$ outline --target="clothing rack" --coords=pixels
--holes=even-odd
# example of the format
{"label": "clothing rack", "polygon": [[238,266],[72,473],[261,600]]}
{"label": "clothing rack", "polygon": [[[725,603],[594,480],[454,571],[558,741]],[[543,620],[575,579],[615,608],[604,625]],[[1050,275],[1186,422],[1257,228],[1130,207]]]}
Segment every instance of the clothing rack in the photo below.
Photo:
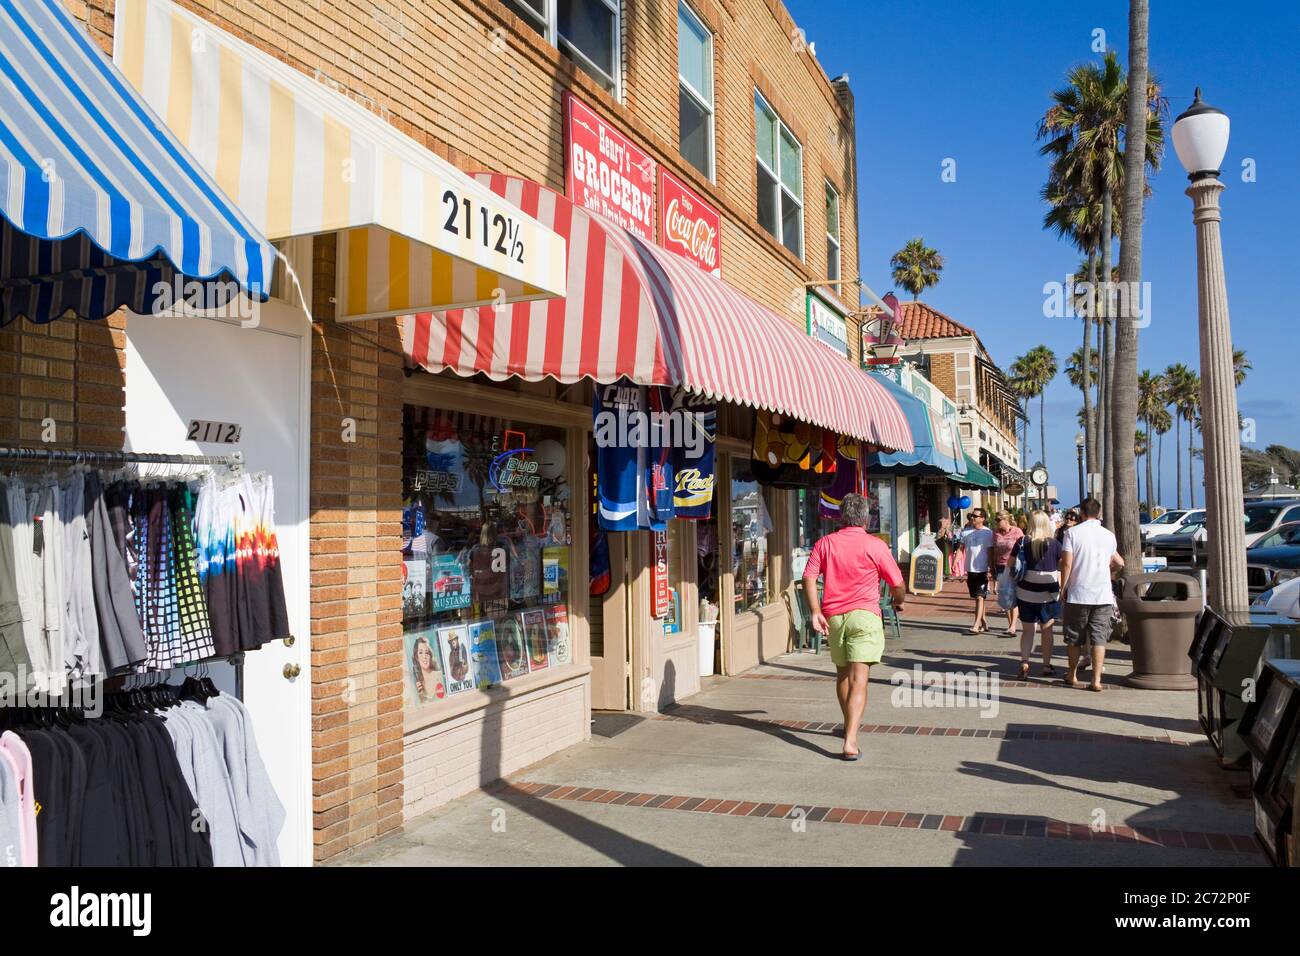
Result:
{"label": "clothing rack", "polygon": [[237,474],[242,471],[244,459],[241,452],[234,452],[228,455],[216,456],[135,452],[131,451],[98,451],[22,446],[0,447],[0,461],[15,461],[19,463],[42,463],[71,462],[85,464],[116,464],[131,463],[197,465],[224,465]]}

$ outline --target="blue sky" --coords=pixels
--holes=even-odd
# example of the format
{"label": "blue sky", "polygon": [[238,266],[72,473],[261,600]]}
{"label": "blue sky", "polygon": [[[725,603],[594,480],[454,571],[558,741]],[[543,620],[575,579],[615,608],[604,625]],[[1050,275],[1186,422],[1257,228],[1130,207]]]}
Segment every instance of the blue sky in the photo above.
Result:
{"label": "blue sky", "polygon": [[[826,0],[785,0],[831,77],[847,71],[856,99],[859,154],[860,269],[864,281],[881,294],[890,287],[888,259],[909,238],[920,234],[948,260],[940,283],[922,299],[974,329],[1003,368],[1030,347],[1046,343],[1062,364],[1082,340],[1078,320],[1043,318],[1043,283],[1062,280],[1082,259],[1074,247],[1041,228],[1044,206],[1038,195],[1048,167],[1037,153],[1035,125],[1070,65],[1091,59],[1096,28],[1127,64],[1127,2],[1087,3],[886,0],[852,5]],[[1170,100],[1171,119],[1189,105],[1195,85],[1232,119],[1231,141],[1224,164],[1223,243],[1234,341],[1255,366],[1239,392],[1240,413],[1256,421],[1257,447],[1276,442],[1300,448],[1300,350],[1296,343],[1297,300],[1286,277],[1298,275],[1296,225],[1300,220],[1300,4],[1260,2],[1231,5],[1200,0],[1152,0],[1150,61]],[[1180,361],[1198,369],[1194,234],[1185,176],[1169,141],[1162,170],[1152,179],[1143,238],[1144,279],[1151,283],[1152,325],[1141,333],[1139,367],[1159,370]],[[1081,397],[1062,373],[1046,393],[1047,464],[1065,500],[1078,496],[1073,438]],[[1174,504],[1173,432],[1164,436],[1162,502]],[[1031,409],[1031,457],[1039,457],[1037,399]],[[941,181],[942,163],[956,160],[956,182]],[[1254,159],[1256,182],[1242,182],[1242,161]],[[1196,503],[1204,504],[1198,462]]]}

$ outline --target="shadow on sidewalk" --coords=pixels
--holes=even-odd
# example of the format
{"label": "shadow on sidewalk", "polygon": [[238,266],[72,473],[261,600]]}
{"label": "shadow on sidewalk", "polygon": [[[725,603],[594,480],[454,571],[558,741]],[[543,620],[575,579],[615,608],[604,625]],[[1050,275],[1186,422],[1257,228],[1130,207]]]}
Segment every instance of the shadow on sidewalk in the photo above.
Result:
{"label": "shadow on sidewalk", "polygon": [[[760,732],[786,743],[826,757],[838,757],[839,749],[827,750],[804,739],[794,732],[773,722],[751,718],[745,715],[768,713],[761,710],[730,711],[699,705],[679,704],[664,709],[662,713],[667,716],[703,725],[713,724],[735,726]],[[829,735],[835,732],[803,731],[799,733],[824,733]]]}
{"label": "shadow on sidewalk", "polygon": [[618,830],[595,822],[567,809],[559,803],[530,796],[514,789],[509,784],[502,784],[486,791],[489,796],[529,816],[576,841],[600,853],[615,863],[627,866],[702,866],[702,864],[630,836]]}

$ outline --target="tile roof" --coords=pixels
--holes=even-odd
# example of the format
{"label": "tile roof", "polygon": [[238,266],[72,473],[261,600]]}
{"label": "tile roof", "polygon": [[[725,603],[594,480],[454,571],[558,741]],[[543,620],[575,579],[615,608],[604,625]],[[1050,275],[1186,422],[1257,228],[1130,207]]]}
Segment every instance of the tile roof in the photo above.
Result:
{"label": "tile roof", "polygon": [[[925,339],[968,336],[978,337],[973,330],[921,301],[900,301],[903,318],[899,331],[905,340]],[[879,312],[879,307],[872,307],[868,312]]]}

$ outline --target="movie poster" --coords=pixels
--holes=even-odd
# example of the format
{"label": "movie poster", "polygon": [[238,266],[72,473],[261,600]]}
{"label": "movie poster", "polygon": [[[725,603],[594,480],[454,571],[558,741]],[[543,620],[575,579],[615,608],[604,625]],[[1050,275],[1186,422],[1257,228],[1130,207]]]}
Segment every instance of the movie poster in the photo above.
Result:
{"label": "movie poster", "polygon": [[498,660],[503,680],[507,681],[529,673],[528,656],[524,639],[524,632],[520,623],[512,617],[496,620],[495,625]]}
{"label": "movie poster", "polygon": [[406,653],[405,657],[413,704],[417,705],[443,699],[447,696],[448,692],[441,664],[438,637],[434,629],[410,630],[404,636]]}
{"label": "movie poster", "polygon": [[431,588],[433,609],[435,613],[469,606],[471,602],[471,592],[470,581],[459,555],[455,553],[444,553],[431,556],[432,574],[432,583]]}
{"label": "movie poster", "polygon": [[494,622],[490,620],[472,621],[468,626],[470,655],[472,663],[475,686],[482,688],[500,683],[502,679],[502,671],[498,656],[496,633]]}
{"label": "movie poster", "polygon": [[463,623],[438,628],[437,632],[444,669],[444,676],[449,694],[455,694],[474,688],[474,679],[469,650],[469,640],[467,628]]}
{"label": "movie poster", "polygon": [[523,631],[527,654],[528,669],[531,673],[546,669],[550,664],[549,639],[545,610],[539,608],[520,612],[519,616]]}
{"label": "movie poster", "polygon": [[546,611],[549,644],[552,664],[559,666],[571,663],[572,657],[567,606],[562,604],[549,607]]}
{"label": "movie poster", "polygon": [[403,618],[408,619],[420,618],[427,613],[427,605],[428,562],[422,558],[409,558],[403,561]]}

